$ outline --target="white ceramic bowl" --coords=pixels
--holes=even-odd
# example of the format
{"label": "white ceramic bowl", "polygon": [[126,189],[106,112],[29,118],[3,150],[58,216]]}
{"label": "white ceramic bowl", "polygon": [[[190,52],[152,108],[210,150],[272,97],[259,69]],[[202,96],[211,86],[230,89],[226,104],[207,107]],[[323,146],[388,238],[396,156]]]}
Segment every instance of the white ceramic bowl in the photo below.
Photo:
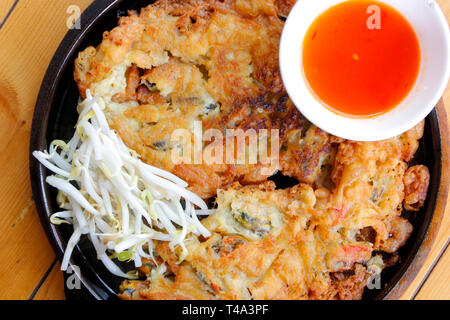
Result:
{"label": "white ceramic bowl", "polygon": [[369,118],[353,118],[340,115],[331,111],[315,98],[309,88],[302,71],[302,53],[303,39],[310,26],[317,17],[331,7],[339,3],[353,0],[299,0],[291,12],[286,22],[281,39],[280,50],[280,68],[284,84],[291,99],[302,114],[318,127],[325,131],[342,138],[359,141],[373,141],[386,139],[402,134],[416,125],[430,113],[438,102],[446,87],[450,73],[450,42],[449,27],[444,15],[434,0],[378,0],[398,10],[410,23],[417,34],[421,50],[421,66],[417,80],[409,95],[396,107],[390,111],[378,116]]}

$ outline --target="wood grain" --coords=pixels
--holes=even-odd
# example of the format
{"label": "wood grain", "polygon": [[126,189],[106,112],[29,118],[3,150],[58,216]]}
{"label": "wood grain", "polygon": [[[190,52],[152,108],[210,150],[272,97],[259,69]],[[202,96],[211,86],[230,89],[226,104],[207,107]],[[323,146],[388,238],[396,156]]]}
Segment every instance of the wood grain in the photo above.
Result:
{"label": "wood grain", "polygon": [[425,283],[422,287],[418,293],[416,297],[417,300],[426,300],[435,299],[450,300],[450,250],[448,247],[447,249],[435,267]]}
{"label": "wood grain", "polygon": [[36,294],[32,300],[65,300],[64,287],[64,281],[62,273],[60,270],[61,265],[58,261],[53,267],[50,273],[42,285],[38,290]]}
{"label": "wood grain", "polygon": [[[66,24],[67,16],[66,11],[68,6],[75,2],[72,0],[20,0],[16,7],[0,31],[0,152],[1,156],[0,161],[0,210],[1,214],[0,233],[0,271],[0,299],[27,299],[50,266],[55,257],[39,221],[31,196],[28,165],[28,150],[31,122],[36,97],[45,71],[57,47],[67,30]],[[83,10],[90,2],[86,0],[77,2]]]}
{"label": "wood grain", "polygon": [[[66,22],[68,18],[67,9],[69,5],[78,5],[82,11],[90,4],[92,0],[20,0],[0,32],[0,155],[0,207],[1,217],[0,223],[0,299],[10,298],[27,299],[39,283],[54,259],[54,254],[49,245],[38,219],[31,196],[28,169],[28,145],[32,115],[37,94],[45,71],[58,45],[67,31]],[[450,238],[450,205],[447,210],[436,238],[436,241],[416,278],[402,296],[401,299],[450,299],[449,284],[449,249],[440,257]],[[57,264],[51,271],[35,295],[34,299],[64,299],[62,275]],[[0,23],[2,20],[15,0],[0,0]],[[437,0],[447,17],[450,18],[450,0]],[[450,87],[443,96],[447,112],[450,116]]]}

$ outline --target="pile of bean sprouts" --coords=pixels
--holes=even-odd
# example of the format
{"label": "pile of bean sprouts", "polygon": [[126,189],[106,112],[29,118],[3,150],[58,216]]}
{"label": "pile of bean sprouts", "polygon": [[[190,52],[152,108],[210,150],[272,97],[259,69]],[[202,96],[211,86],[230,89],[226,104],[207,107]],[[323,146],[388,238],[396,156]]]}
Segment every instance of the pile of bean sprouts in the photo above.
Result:
{"label": "pile of bean sprouts", "polygon": [[127,278],[135,278],[137,273],[126,273],[118,266],[117,261],[133,261],[136,268],[142,266],[142,258],[153,259],[153,240],[169,242],[170,249],[181,248],[180,262],[188,253],[185,244],[186,236],[191,233],[200,236],[209,237],[210,233],[201,223],[197,216],[211,213],[202,199],[187,189],[187,183],[171,173],[149,165],[141,161],[135,151],[128,148],[117,134],[109,127],[104,111],[106,105],[103,99],[92,96],[88,90],[86,99],[78,105],[79,118],[73,138],[67,143],[61,140],[56,140],[50,143],[48,151],[33,151],[34,158],[55,174],[46,178],[47,183],[58,190],[57,201],[61,209],[50,217],[51,223],[58,225],[64,223],[72,224],[74,229],[66,248],[61,267],[62,271],[68,268],[73,250],[82,235],[87,235],[95,248],[98,257],[109,271],[115,275]]}

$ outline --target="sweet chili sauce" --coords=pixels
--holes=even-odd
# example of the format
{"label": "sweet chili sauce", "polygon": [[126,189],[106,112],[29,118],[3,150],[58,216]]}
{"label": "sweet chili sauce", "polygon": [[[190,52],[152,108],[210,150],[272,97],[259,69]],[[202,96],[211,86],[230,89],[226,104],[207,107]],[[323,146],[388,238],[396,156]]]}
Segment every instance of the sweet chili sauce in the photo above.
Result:
{"label": "sweet chili sauce", "polygon": [[[419,71],[421,55],[418,39],[410,23],[395,9],[383,3],[377,1],[351,0],[339,4],[329,9],[316,19],[310,27],[304,39],[302,58],[304,75],[312,91],[325,105],[337,112],[348,116],[365,117],[377,115],[390,110],[399,104],[409,93],[415,84]],[[377,12],[372,10],[374,5],[379,8]],[[379,20],[376,15],[379,11]]]}

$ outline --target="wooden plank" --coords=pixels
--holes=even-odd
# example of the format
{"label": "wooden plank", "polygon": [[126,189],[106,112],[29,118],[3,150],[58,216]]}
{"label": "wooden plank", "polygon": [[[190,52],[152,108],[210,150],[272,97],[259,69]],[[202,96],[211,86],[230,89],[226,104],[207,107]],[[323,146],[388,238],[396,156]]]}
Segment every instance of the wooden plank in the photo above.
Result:
{"label": "wooden plank", "polygon": [[50,273],[43,284],[41,286],[32,300],[65,300],[64,287],[64,280],[62,272],[60,270],[61,265],[58,261],[53,267]]}
{"label": "wooden plank", "polygon": [[17,0],[2,0],[0,3],[0,25],[1,25],[8,13],[16,1]]}
{"label": "wooden plank", "polygon": [[450,300],[450,248],[448,248],[442,256],[425,283],[420,290],[416,297],[417,300]]}
{"label": "wooden plank", "polygon": [[[0,32],[0,118],[2,122],[0,128],[0,182],[0,210],[1,214],[0,233],[0,288],[0,299],[27,299],[51,264],[55,257],[39,222],[31,196],[28,167],[28,152],[30,129],[35,101],[44,73],[55,51],[66,31],[67,8],[74,0],[20,0]],[[84,9],[91,0],[78,0],[78,4]]]}

